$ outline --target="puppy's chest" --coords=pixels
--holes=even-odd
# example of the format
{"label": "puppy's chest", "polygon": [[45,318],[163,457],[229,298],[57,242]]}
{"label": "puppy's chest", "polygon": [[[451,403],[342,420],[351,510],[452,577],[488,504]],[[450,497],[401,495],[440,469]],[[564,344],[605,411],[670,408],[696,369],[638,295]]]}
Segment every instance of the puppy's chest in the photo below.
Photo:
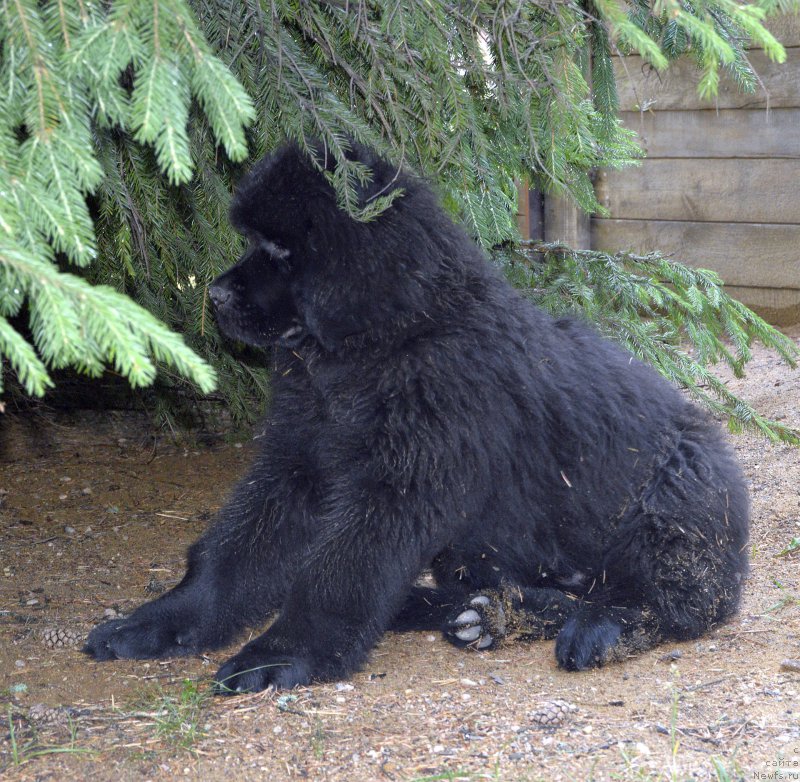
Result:
{"label": "puppy's chest", "polygon": [[321,416],[322,426],[332,434],[340,433],[339,430],[352,431],[366,428],[381,415],[374,370],[365,366],[345,366],[320,362],[307,366],[307,375],[309,386]]}
{"label": "puppy's chest", "polygon": [[379,405],[374,388],[367,386],[355,389],[352,385],[344,383],[339,386],[329,388],[327,393],[321,396],[322,411],[325,423],[331,434],[339,435],[348,433],[353,434],[372,428],[379,416]]}

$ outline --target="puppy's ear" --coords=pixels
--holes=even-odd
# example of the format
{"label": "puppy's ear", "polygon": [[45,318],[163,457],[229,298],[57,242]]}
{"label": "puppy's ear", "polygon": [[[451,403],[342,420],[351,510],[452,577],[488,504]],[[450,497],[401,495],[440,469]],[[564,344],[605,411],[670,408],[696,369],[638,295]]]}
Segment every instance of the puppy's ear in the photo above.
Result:
{"label": "puppy's ear", "polygon": [[[229,218],[233,226],[242,234],[256,233],[271,239],[277,235],[275,229],[280,228],[285,221],[281,211],[287,201],[301,201],[310,182],[319,177],[308,158],[296,144],[287,144],[256,163],[238,184],[231,203]],[[275,198],[277,194],[282,194],[282,201]]]}

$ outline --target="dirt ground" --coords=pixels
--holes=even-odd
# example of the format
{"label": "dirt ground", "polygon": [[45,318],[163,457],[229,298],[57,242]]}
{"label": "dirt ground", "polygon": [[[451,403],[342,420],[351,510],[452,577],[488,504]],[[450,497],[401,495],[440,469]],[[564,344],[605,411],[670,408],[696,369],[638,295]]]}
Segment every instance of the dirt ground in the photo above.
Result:
{"label": "dirt ground", "polygon": [[[125,613],[182,577],[184,551],[219,507],[251,456],[251,447],[223,440],[184,449],[146,430],[141,419],[110,413],[21,418],[5,415],[0,432],[0,775],[4,780],[297,780],[653,780],[800,779],[800,662],[800,594],[800,550],[786,551],[800,534],[800,451],[749,435],[732,438],[753,492],[752,569],[739,617],[697,641],[662,646],[623,663],[587,673],[564,673],[555,667],[552,642],[512,645],[489,653],[460,652],[432,633],[387,634],[364,670],[347,682],[227,699],[208,695],[209,680],[230,650],[207,656],[166,661],[91,662],[80,653],[81,639],[92,625],[118,612]],[[730,380],[730,387],[764,411],[800,428],[800,371],[791,371],[768,351],[759,350],[744,380]]]}

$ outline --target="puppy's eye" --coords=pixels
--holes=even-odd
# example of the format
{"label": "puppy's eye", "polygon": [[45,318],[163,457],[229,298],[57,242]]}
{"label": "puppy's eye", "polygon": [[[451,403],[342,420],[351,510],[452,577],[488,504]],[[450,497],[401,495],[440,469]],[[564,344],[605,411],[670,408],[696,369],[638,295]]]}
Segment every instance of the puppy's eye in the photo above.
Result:
{"label": "puppy's eye", "polygon": [[283,273],[289,273],[292,267],[291,262],[291,255],[290,251],[276,242],[261,238],[258,242],[259,249],[266,253],[275,263],[278,269]]}

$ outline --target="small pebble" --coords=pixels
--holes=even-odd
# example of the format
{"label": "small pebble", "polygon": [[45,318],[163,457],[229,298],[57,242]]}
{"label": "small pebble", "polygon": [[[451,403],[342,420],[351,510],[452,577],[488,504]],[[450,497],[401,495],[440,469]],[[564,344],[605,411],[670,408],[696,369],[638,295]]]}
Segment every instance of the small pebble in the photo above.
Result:
{"label": "small pebble", "polygon": [[64,531],[67,535],[71,535],[75,534],[76,531],[74,527],[70,526],[65,526]]}

